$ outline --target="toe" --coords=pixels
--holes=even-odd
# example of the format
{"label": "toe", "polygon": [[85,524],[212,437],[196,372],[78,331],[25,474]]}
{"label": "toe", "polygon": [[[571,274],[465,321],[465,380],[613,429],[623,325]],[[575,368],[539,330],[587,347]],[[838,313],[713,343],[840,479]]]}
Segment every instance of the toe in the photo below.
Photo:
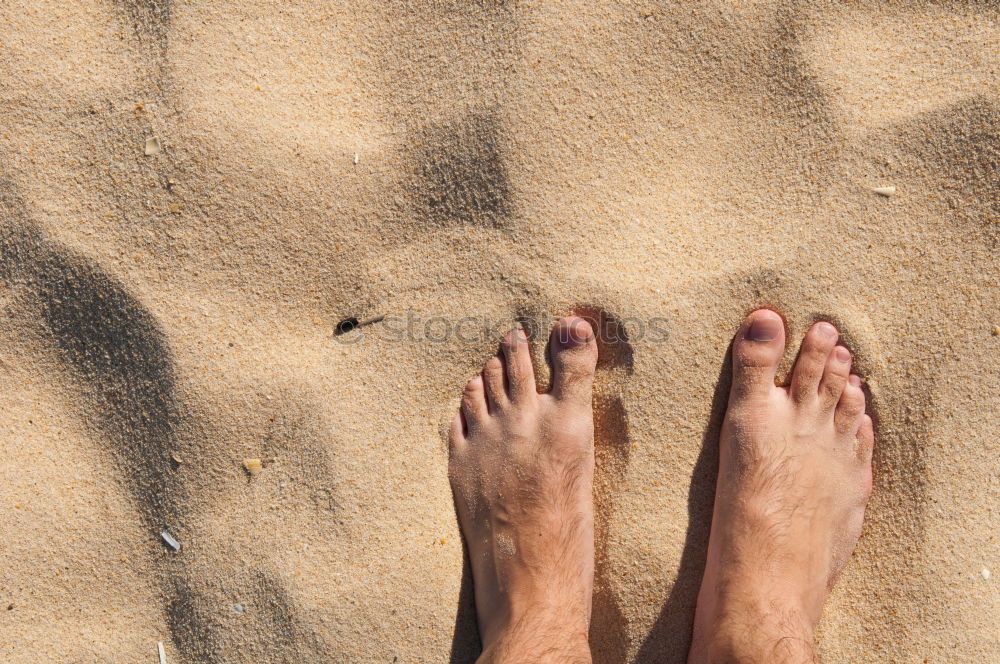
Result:
{"label": "toe", "polygon": [[872,458],[874,443],[874,435],[873,422],[870,416],[866,414],[861,417],[861,423],[857,435],[859,457],[866,463],[870,463]]}
{"label": "toe", "polygon": [[577,317],[567,317],[560,320],[552,330],[549,349],[553,368],[552,396],[558,400],[573,402],[590,407],[592,399],[592,387],[597,358],[597,346],[592,327],[584,319]]}
{"label": "toe", "polygon": [[523,330],[515,328],[509,331],[505,336],[502,343],[502,351],[504,355],[508,390],[508,396],[512,402],[519,402],[528,399],[537,394],[527,336]]}
{"label": "toe", "polygon": [[465,423],[470,431],[476,430],[489,415],[487,405],[483,377],[478,375],[468,382],[464,390],[461,405],[461,411],[465,419]]}
{"label": "toe", "polygon": [[486,363],[482,372],[482,378],[485,385],[486,401],[491,412],[493,412],[504,407],[509,403],[507,396],[505,382],[505,373],[503,363],[498,356],[492,356]]}
{"label": "toe", "polygon": [[783,320],[776,312],[766,309],[760,309],[751,313],[743,323],[734,340],[732,350],[733,369],[732,396],[739,398],[750,396],[767,396],[774,388],[774,382],[777,366],[783,354],[785,337]]}
{"label": "toe", "polygon": [[465,431],[462,410],[457,411],[452,419],[449,429],[449,452],[452,454],[459,453],[464,449],[466,441],[465,438]]}
{"label": "toe", "polygon": [[872,458],[874,446],[874,436],[873,423],[871,417],[866,414],[862,418],[860,427],[857,434],[857,450],[859,458],[864,468],[862,484],[862,498],[866,503],[870,497],[873,489],[873,477]]}
{"label": "toe", "polygon": [[843,435],[855,435],[861,424],[862,418],[865,413],[865,398],[860,379],[857,375],[851,374],[837,404],[834,419],[835,428]]}
{"label": "toe", "polygon": [[833,325],[825,321],[821,321],[814,324],[805,335],[793,369],[790,387],[790,394],[795,401],[802,403],[816,400],[821,379],[831,353],[836,344],[838,337],[838,332]]}
{"label": "toe", "polygon": [[836,406],[847,383],[852,361],[850,350],[843,346],[836,346],[828,357],[819,389],[821,404],[825,411],[830,411]]}

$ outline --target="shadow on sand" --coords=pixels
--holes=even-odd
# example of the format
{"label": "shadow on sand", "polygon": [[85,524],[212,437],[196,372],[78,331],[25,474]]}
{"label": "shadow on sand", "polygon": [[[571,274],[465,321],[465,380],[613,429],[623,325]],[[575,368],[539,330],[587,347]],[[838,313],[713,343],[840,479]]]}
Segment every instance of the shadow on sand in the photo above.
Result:
{"label": "shadow on sand", "polygon": [[727,403],[731,380],[731,351],[730,347],[721,366],[712,401],[710,419],[702,438],[702,449],[693,469],[688,496],[688,525],[685,542],[676,580],[662,609],[634,659],[637,664],[685,662],[690,644],[697,596],[703,572],[710,531],[718,466],[718,441]]}

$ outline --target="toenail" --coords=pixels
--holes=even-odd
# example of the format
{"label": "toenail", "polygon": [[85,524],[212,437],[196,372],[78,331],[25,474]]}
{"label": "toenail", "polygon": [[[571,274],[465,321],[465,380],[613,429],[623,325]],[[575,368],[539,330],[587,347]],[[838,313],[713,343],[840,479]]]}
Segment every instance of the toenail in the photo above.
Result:
{"label": "toenail", "polygon": [[835,327],[831,324],[825,321],[821,322],[817,325],[817,328],[824,336],[829,337],[833,337],[838,335],[837,331]]}
{"label": "toenail", "polygon": [[851,357],[850,352],[846,348],[842,347],[838,347],[836,350],[836,358],[841,362],[846,362],[850,361]]}
{"label": "toenail", "polygon": [[862,381],[858,375],[852,374],[848,379],[850,384],[856,387],[861,387]]}
{"label": "toenail", "polygon": [[584,324],[576,323],[561,328],[560,332],[557,337],[560,343],[566,347],[579,347],[587,344],[592,337],[592,332],[590,326]]}
{"label": "toenail", "polygon": [[745,334],[745,339],[757,342],[766,342],[774,340],[779,334],[781,325],[780,321],[772,317],[764,317],[760,316],[753,319]]}

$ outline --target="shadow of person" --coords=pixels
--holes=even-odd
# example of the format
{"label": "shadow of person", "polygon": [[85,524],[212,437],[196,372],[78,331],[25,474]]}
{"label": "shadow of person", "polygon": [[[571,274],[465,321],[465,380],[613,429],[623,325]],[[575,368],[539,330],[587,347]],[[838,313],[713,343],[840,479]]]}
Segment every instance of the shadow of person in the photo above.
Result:
{"label": "shadow of person", "polygon": [[692,472],[688,501],[688,524],[684,548],[675,582],[659,615],[636,655],[635,664],[658,663],[681,663],[686,661],[691,639],[697,596],[704,569],[713,509],[718,465],[718,444],[720,431],[727,404],[731,380],[731,347],[727,352],[721,367],[712,399],[710,419],[702,438],[702,448]]}
{"label": "shadow of person", "polygon": [[464,554],[462,576],[459,594],[450,656],[449,660],[450,664],[472,664],[480,655],[482,647],[478,629],[474,595],[473,577],[467,549],[463,539],[463,546]]}
{"label": "shadow of person", "polygon": [[626,620],[611,582],[612,567],[609,555],[609,534],[615,499],[621,488],[629,461],[630,447],[627,412],[619,396],[597,393],[594,402],[595,436],[595,465],[594,490],[595,522],[595,568],[589,643],[594,664],[624,664],[627,658],[629,643]]}

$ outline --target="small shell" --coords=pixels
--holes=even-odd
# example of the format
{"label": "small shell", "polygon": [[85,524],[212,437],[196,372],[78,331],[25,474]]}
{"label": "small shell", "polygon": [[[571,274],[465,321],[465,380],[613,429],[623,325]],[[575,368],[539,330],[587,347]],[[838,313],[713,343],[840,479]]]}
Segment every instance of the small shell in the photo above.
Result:
{"label": "small shell", "polygon": [[261,472],[263,467],[262,459],[258,458],[249,458],[243,460],[243,465],[245,469],[251,476],[255,476]]}
{"label": "small shell", "polygon": [[159,659],[160,664],[167,664],[166,656],[164,647],[162,642],[158,642],[157,647]]}
{"label": "small shell", "polygon": [[181,545],[169,532],[167,528],[165,528],[160,533],[161,537],[167,545],[171,547],[175,551],[181,551]]}
{"label": "small shell", "polygon": [[148,137],[145,142],[144,155],[149,156],[160,153],[162,149],[159,139],[156,137]]}
{"label": "small shell", "polygon": [[989,580],[991,576],[991,572],[988,568],[984,567],[981,571],[981,575],[984,580]]}
{"label": "small shell", "polygon": [[353,161],[354,165],[358,165],[359,161],[359,153],[354,153]]}
{"label": "small shell", "polygon": [[877,187],[873,189],[874,193],[886,197],[890,197],[896,193],[896,188],[894,185]]}

